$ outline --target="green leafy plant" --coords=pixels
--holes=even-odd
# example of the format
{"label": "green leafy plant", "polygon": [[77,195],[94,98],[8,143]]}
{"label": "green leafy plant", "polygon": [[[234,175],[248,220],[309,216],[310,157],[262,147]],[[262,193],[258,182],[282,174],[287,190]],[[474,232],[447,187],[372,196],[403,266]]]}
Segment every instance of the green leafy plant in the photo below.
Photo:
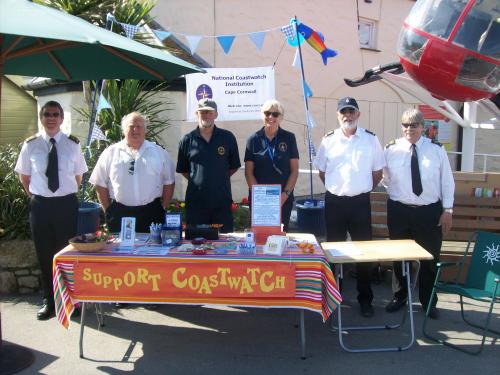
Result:
{"label": "green leafy plant", "polygon": [[242,202],[238,203],[232,203],[233,220],[234,226],[234,231],[242,231],[245,229],[250,227],[251,221],[250,214],[250,210],[248,204],[248,199],[243,197]]}
{"label": "green leafy plant", "polygon": [[17,175],[14,171],[15,166],[19,152],[18,147],[11,145],[2,145],[0,148],[0,239],[10,240],[11,239],[29,239],[31,236],[29,224],[29,199],[27,195],[24,191]]}

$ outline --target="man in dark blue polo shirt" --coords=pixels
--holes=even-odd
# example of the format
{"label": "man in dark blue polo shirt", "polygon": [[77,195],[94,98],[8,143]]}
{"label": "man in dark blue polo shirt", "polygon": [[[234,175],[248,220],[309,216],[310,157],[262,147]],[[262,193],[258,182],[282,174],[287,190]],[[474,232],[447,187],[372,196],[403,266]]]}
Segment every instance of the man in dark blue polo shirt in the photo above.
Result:
{"label": "man in dark blue polo shirt", "polygon": [[188,181],[186,193],[186,221],[187,225],[206,224],[222,224],[221,233],[233,232],[233,217],[231,209],[232,199],[230,178],[241,166],[236,139],[231,132],[214,126],[218,113],[215,101],[208,99],[201,99],[198,104],[196,114],[198,118],[198,127],[183,137],[179,144],[178,158],[176,171],[184,176]]}

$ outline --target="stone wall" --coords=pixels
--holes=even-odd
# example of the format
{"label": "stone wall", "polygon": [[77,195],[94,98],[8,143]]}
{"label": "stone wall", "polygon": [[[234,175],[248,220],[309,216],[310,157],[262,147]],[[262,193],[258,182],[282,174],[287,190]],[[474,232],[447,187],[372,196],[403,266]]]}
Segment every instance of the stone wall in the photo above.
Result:
{"label": "stone wall", "polygon": [[40,271],[37,260],[33,242],[30,240],[13,240],[11,241],[0,241],[0,293],[22,293],[24,294],[36,292],[40,289]]}

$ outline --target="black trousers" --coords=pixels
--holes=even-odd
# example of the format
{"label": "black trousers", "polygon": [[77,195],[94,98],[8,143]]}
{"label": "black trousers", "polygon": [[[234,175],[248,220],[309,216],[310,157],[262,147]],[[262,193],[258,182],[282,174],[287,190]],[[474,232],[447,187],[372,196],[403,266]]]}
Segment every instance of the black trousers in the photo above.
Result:
{"label": "black trousers", "polygon": [[[283,225],[283,230],[284,232],[288,232],[289,225],[291,213],[293,208],[294,198],[293,192],[281,207],[281,221]],[[250,211],[252,207],[251,196],[251,192],[249,189],[249,196],[248,194],[249,199]]]}
{"label": "black trousers", "polygon": [[77,231],[78,217],[78,208],[79,204],[76,194],[70,194],[62,197],[52,197],[48,198],[36,195],[32,196],[30,202],[30,226],[41,271],[41,277],[43,297],[49,304],[53,302],[53,288],[52,265],[54,255],[68,245],[68,240],[76,235]]}
{"label": "black trousers", "polygon": [[[389,233],[391,239],[412,239],[434,256],[434,260],[422,260],[419,275],[419,300],[425,310],[427,308],[436,274],[436,264],[439,260],[440,251],[442,243],[442,231],[441,226],[438,226],[439,220],[442,213],[442,205],[440,201],[429,205],[419,206],[408,206],[396,201],[389,199],[387,203],[387,218]],[[396,298],[407,298],[406,278],[402,276],[402,271],[401,262],[394,262],[394,270],[396,278],[395,293]],[[431,306],[435,306],[437,302],[437,295],[432,302]]]}
{"label": "black trousers", "polygon": [[228,233],[234,231],[233,215],[231,209],[231,204],[222,207],[212,208],[204,208],[194,207],[188,203],[186,205],[186,225],[213,224],[223,224],[219,231],[222,233]]}
{"label": "black trousers", "polygon": [[[348,231],[351,238],[354,241],[372,240],[370,194],[366,193],[351,197],[334,195],[327,191],[325,194],[325,218],[327,237],[327,241],[346,241]],[[359,303],[371,303],[373,299],[373,293],[371,287],[371,283],[372,263],[356,263],[358,299]]]}
{"label": "black trousers", "polygon": [[162,206],[161,202],[161,198],[158,197],[150,203],[142,206],[127,206],[115,201],[112,202],[106,211],[106,220],[108,227],[111,232],[120,232],[121,228],[121,219],[124,217],[136,217],[136,232],[145,233],[150,233],[150,223],[163,223],[165,219],[165,211]]}

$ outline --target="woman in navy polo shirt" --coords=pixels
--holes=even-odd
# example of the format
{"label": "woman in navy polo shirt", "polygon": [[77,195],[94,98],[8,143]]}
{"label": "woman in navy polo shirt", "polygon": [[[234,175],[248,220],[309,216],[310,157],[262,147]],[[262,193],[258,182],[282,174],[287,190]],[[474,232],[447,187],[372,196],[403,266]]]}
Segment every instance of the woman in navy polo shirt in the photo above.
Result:
{"label": "woman in navy polo shirt", "polygon": [[284,111],[283,105],[276,100],[269,100],[263,104],[261,110],[264,126],[255,133],[250,136],[247,141],[244,160],[245,162],[245,175],[250,191],[253,184],[279,184],[282,186],[281,203],[282,207],[281,214],[284,231],[288,231],[289,221],[294,199],[293,192],[298,176],[299,162],[299,155],[294,134],[281,128],[280,124],[283,119]]}

